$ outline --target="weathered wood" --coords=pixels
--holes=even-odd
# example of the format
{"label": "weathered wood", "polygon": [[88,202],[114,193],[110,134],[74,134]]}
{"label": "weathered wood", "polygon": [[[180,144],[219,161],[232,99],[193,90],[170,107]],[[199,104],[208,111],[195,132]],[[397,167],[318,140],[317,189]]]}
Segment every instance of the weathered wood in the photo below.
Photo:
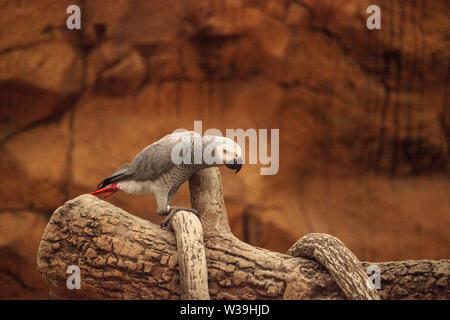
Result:
{"label": "weathered wood", "polygon": [[192,207],[196,209],[200,214],[200,220],[202,224],[205,238],[208,238],[217,236],[232,235],[229,224],[223,193],[220,173],[218,168],[210,168],[212,169],[203,170],[198,172],[190,179],[189,184],[190,194]]}
{"label": "weathered wood", "polygon": [[[113,298],[136,299],[179,299],[181,295],[178,267],[176,240],[173,233],[149,222],[129,214],[107,202],[90,195],[83,195],[65,203],[55,211],[44,233],[38,254],[38,267],[49,286],[52,296],[58,298],[91,298],[98,299]],[[238,240],[229,233],[222,236],[204,238],[208,268],[209,292],[212,299],[293,298],[345,298],[323,267],[314,262],[254,247]],[[81,270],[81,290],[68,290],[66,286],[66,268],[71,265],[78,265]]]}
{"label": "weathered wood", "polygon": [[293,256],[313,259],[325,266],[336,282],[345,294],[347,298],[361,300],[380,300],[380,297],[368,277],[360,262],[356,257],[339,239],[327,234],[308,234],[300,239],[288,250],[288,254]]}
{"label": "weathered wood", "polygon": [[[95,197],[90,195],[83,195],[65,203],[55,211],[44,233],[38,253],[38,267],[49,286],[51,296],[57,298],[132,299],[179,299],[181,295],[177,248],[174,234]],[[214,168],[199,172],[190,180],[192,206],[198,210],[203,229],[208,275],[208,289],[211,299],[344,299],[345,295],[325,268],[315,261],[274,252],[252,246],[235,238],[229,229],[218,169]],[[381,289],[379,293],[383,299],[449,299],[448,278],[450,272],[450,260],[433,261],[424,260],[375,263],[381,270]],[[68,290],[66,286],[67,277],[66,270],[69,265],[79,265],[81,272],[81,289]]]}
{"label": "weathered wood", "polygon": [[178,262],[181,287],[181,298],[188,300],[209,300],[208,280],[205,250],[203,242],[203,233],[202,226],[198,218],[193,213],[185,211],[177,211],[168,224],[174,232],[176,237]]}
{"label": "weathered wood", "polygon": [[424,299],[428,300],[435,299],[450,299],[450,288],[449,284],[450,266],[450,260],[446,259],[440,260],[413,260],[401,261],[379,262],[362,262],[363,269],[367,269],[370,266],[376,265],[380,268],[381,274],[381,289],[377,291],[383,299]]}

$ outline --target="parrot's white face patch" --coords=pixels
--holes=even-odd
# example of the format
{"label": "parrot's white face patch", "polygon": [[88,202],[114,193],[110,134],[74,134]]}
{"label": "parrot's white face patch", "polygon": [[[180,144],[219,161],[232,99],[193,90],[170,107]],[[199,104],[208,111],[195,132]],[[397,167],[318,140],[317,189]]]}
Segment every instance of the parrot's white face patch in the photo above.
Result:
{"label": "parrot's white face patch", "polygon": [[199,139],[192,142],[191,137],[188,138],[184,137],[171,149],[171,159],[174,164],[205,164],[213,166],[218,165],[223,165],[229,163],[238,163],[242,164],[242,151],[239,145],[231,139],[225,137],[215,136],[202,136],[198,135]]}
{"label": "parrot's white face patch", "polygon": [[[257,164],[258,160],[263,165],[260,169],[261,175],[274,175],[278,173],[279,167],[279,129],[259,129],[249,128],[245,130],[241,128],[235,129],[227,128],[225,136],[220,129],[214,128],[203,130],[202,120],[194,120],[194,130],[189,132],[203,137],[202,143],[194,144],[192,149],[190,139],[175,146],[172,151],[172,162],[177,165],[182,163],[189,164],[193,163],[198,164],[206,164],[212,166],[226,164],[237,159],[241,168],[243,163],[253,164]],[[177,134],[188,132],[183,128],[179,128],[173,132]],[[232,150],[230,153],[228,147]]]}
{"label": "parrot's white face patch", "polygon": [[225,142],[219,145],[215,148],[215,157],[217,162],[221,164],[224,163],[230,163],[239,159],[241,159],[242,153],[240,146],[236,143],[230,139],[224,138]]}

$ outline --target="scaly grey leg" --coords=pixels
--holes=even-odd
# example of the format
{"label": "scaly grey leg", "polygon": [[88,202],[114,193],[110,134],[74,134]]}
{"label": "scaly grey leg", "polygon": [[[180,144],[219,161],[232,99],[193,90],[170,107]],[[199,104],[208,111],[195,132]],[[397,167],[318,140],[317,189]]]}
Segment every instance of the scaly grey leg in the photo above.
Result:
{"label": "scaly grey leg", "polygon": [[161,228],[168,229],[168,224],[169,226],[170,221],[175,213],[179,211],[186,211],[191,212],[198,216],[199,216],[199,214],[197,210],[192,208],[183,207],[175,206],[168,206],[168,213],[167,215],[161,223]]}

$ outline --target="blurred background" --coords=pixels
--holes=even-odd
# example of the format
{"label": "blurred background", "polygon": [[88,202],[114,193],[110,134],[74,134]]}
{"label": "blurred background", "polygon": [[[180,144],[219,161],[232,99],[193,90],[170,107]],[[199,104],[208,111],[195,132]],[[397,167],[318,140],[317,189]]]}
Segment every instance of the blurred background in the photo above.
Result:
{"label": "blurred background", "polygon": [[[47,298],[47,289],[36,269],[36,253],[44,229],[53,211],[67,200],[88,192],[123,163],[129,161],[144,147],[178,128],[193,129],[194,120],[203,120],[203,129],[280,129],[280,168],[277,175],[260,176],[261,165],[246,165],[237,176],[227,169],[221,169],[225,200],[232,229],[237,237],[254,245],[284,253],[299,237],[312,232],[329,233],[341,239],[362,261],[450,258],[449,140],[450,136],[449,90],[450,19],[448,1],[404,0],[369,1],[303,0],[142,0],[86,1],[64,0],[20,1],[0,0],[0,298]],[[160,222],[153,197],[116,194],[109,201],[131,213],[156,223]],[[81,30],[66,29],[67,7],[73,3],[81,7]],[[381,7],[381,30],[368,30],[366,7],[375,3]],[[172,202],[176,205],[190,205],[187,184]]]}

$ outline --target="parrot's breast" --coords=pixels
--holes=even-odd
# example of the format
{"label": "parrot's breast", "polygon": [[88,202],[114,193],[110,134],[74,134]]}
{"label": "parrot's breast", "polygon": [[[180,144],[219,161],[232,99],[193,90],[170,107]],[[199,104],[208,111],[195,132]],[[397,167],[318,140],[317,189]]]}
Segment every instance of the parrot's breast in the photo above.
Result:
{"label": "parrot's breast", "polygon": [[131,194],[137,194],[141,195],[146,194],[154,194],[162,192],[167,191],[179,186],[188,180],[194,173],[201,168],[197,166],[185,165],[176,165],[166,172],[154,180],[147,180],[143,181],[129,180],[119,182],[117,185],[118,188],[126,193]]}
{"label": "parrot's breast", "polygon": [[167,172],[157,179],[156,182],[159,184],[163,184],[169,187],[179,186],[180,185],[187,181],[195,172],[196,171],[194,167],[189,166],[185,165],[176,165]]}

